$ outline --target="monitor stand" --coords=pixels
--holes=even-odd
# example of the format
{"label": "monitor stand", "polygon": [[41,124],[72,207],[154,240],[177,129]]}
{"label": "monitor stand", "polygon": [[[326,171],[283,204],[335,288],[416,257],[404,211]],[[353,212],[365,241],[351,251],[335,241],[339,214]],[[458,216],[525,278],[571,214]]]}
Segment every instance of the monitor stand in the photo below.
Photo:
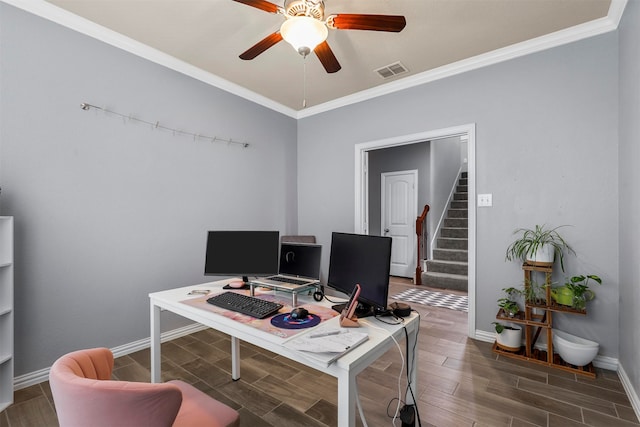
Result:
{"label": "monitor stand", "polygon": [[[359,301],[355,311],[356,318],[362,318],[376,315],[375,314],[375,310],[371,305],[360,302]],[[347,304],[345,303],[340,304],[332,305],[332,309],[340,314],[344,310]]]}

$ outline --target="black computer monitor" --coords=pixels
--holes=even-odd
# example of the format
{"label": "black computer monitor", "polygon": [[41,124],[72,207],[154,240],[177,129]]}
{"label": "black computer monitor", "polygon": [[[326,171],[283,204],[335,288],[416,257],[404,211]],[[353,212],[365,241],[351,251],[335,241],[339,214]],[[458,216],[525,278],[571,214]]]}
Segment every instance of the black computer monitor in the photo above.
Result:
{"label": "black computer monitor", "polygon": [[242,276],[244,283],[248,282],[248,276],[264,276],[277,274],[278,270],[279,240],[279,231],[233,231],[226,230],[222,231],[208,231],[204,275],[231,276]]}
{"label": "black computer monitor", "polygon": [[[359,304],[356,314],[359,318],[387,311],[392,238],[388,237],[333,232],[331,244],[330,261],[327,285],[332,288],[349,295],[356,284],[360,284],[361,290],[358,300]],[[341,311],[342,306],[334,306],[335,311]]]}

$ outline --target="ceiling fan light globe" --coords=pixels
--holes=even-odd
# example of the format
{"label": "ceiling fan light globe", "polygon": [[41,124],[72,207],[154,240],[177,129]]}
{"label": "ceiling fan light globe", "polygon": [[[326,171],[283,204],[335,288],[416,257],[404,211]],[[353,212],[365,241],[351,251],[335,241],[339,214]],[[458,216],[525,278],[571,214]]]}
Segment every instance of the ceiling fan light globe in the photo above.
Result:
{"label": "ceiling fan light globe", "polygon": [[317,45],[325,41],[328,35],[328,30],[324,23],[314,18],[306,16],[296,16],[288,19],[281,25],[280,32],[284,40],[291,44],[295,50],[304,56],[314,50]]}

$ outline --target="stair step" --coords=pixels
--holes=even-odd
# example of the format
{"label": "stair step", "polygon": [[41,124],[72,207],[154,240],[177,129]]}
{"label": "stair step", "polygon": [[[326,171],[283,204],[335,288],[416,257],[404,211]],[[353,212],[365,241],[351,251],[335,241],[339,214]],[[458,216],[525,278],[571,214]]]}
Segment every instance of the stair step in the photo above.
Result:
{"label": "stair step", "polygon": [[467,250],[468,246],[468,239],[464,238],[446,238],[438,237],[437,240],[437,248],[450,249],[460,249]]}
{"label": "stair step", "polygon": [[468,218],[468,210],[466,209],[449,209],[447,213],[447,217],[450,218]]}
{"label": "stair step", "polygon": [[451,202],[435,245],[433,249],[433,259],[426,262],[426,271],[422,275],[422,283],[426,285],[439,288],[468,291],[468,285],[468,184],[467,173],[463,172],[460,176]]}
{"label": "stair step", "polygon": [[440,232],[440,236],[444,238],[462,238],[467,239],[468,237],[468,228],[467,228],[442,227]]}
{"label": "stair step", "polygon": [[450,207],[454,209],[468,209],[468,201],[466,200],[459,200],[461,201],[456,200],[452,200],[450,204]]}
{"label": "stair step", "polygon": [[468,251],[459,249],[452,249],[434,248],[433,251],[433,260],[453,261],[468,262]]}
{"label": "stair step", "polygon": [[438,273],[445,273],[458,275],[465,276],[468,274],[468,262],[451,261],[429,260],[427,263],[427,272]]}
{"label": "stair step", "polygon": [[427,286],[446,289],[450,289],[464,291],[468,291],[468,277],[466,276],[452,274],[431,272],[422,273],[422,284]]}
{"label": "stair step", "polygon": [[444,227],[451,228],[467,228],[468,226],[468,220],[465,216],[465,218],[445,218],[443,224]]}

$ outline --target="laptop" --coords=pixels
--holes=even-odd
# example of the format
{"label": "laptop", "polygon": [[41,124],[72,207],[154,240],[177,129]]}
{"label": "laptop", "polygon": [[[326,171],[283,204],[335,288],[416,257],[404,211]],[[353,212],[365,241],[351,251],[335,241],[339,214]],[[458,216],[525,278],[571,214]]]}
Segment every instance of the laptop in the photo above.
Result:
{"label": "laptop", "polygon": [[276,275],[253,279],[252,282],[262,285],[279,288],[294,289],[299,287],[311,285],[319,283],[320,275],[321,253],[322,246],[314,244],[288,243],[282,243],[280,247],[279,269],[279,273]]}

